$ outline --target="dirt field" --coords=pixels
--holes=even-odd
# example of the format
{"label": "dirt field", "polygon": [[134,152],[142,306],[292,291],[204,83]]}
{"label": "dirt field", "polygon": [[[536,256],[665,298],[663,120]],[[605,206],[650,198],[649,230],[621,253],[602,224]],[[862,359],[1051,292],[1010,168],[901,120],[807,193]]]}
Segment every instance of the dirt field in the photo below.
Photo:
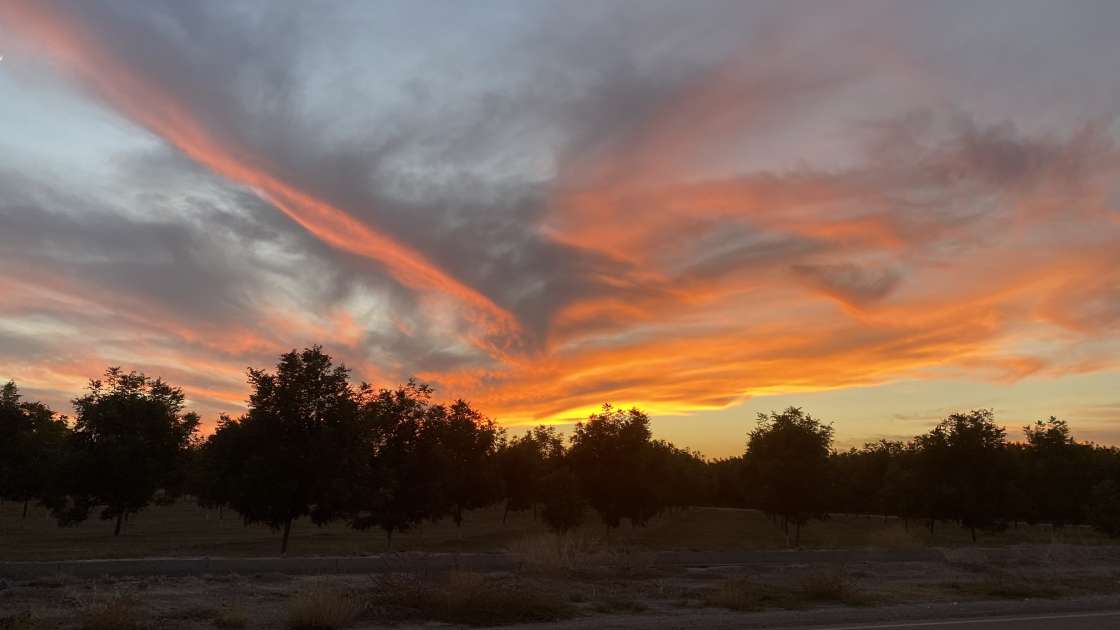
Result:
{"label": "dirt field", "polygon": [[907,610],[925,610],[938,605],[966,606],[1001,600],[1024,603],[1076,598],[1109,597],[1120,593],[1120,548],[1061,545],[1028,545],[986,549],[956,548],[943,550],[943,560],[916,562],[889,561],[824,564],[798,561],[796,551],[790,562],[665,568],[651,565],[648,554],[572,546],[558,548],[544,538],[536,545],[523,545],[519,568],[502,572],[452,571],[414,572],[406,570],[373,575],[295,576],[276,574],[79,579],[62,575],[0,582],[0,628],[26,630],[32,628],[124,629],[157,627],[163,630],[214,628],[363,628],[438,623],[472,626],[530,623],[576,624],[588,627],[610,620],[613,627],[647,627],[650,623],[702,627],[716,622],[747,627],[755,622],[800,621],[820,611],[900,615]]}
{"label": "dirt field", "polygon": [[[0,560],[41,560],[167,556],[272,556],[279,551],[279,534],[263,526],[244,526],[236,514],[201,509],[187,500],[170,506],[152,507],[129,519],[120,538],[112,536],[113,523],[94,518],[77,527],[59,529],[42,508],[32,507],[26,520],[21,518],[22,506],[9,503],[0,505]],[[610,534],[609,547],[622,549],[653,550],[722,551],[786,548],[786,540],[780,529],[756,511],[713,508],[694,508],[662,515],[645,527],[633,528],[625,524]],[[500,508],[469,513],[461,530],[448,521],[431,524],[394,537],[394,551],[502,551],[547,534],[544,526],[529,513],[511,514],[504,524]],[[927,546],[956,546],[970,544],[968,532],[949,523],[939,524],[932,535],[917,523],[908,528],[898,520],[837,514],[826,521],[811,523],[802,530],[803,548],[903,548]],[[364,555],[385,552],[385,538],[379,530],[357,532],[337,523],[320,529],[304,519],[293,526],[289,555]],[[1086,527],[1071,527],[1056,531],[1046,527],[1019,526],[998,534],[981,536],[980,544],[985,546],[1030,543],[1100,544],[1108,541]],[[607,535],[601,526],[592,524],[575,533],[578,538],[603,541]]]}

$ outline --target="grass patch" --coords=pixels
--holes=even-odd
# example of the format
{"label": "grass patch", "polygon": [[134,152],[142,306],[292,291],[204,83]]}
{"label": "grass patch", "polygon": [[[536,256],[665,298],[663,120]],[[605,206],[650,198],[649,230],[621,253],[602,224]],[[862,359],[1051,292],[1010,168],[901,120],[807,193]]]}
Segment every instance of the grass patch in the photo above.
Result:
{"label": "grass patch", "polygon": [[568,618],[574,614],[574,610],[562,594],[552,593],[525,580],[516,581],[491,578],[475,572],[453,572],[437,577],[395,574],[376,577],[371,603],[371,607],[379,618],[391,620],[420,619],[475,626],[496,625],[550,621]]}
{"label": "grass patch", "polygon": [[229,605],[218,610],[212,620],[212,624],[218,628],[235,630],[247,627],[249,623],[249,617],[247,612],[241,607],[237,605]]}
{"label": "grass patch", "polygon": [[1011,573],[998,572],[977,580],[947,583],[946,587],[952,592],[986,599],[1029,599],[1033,598],[1048,599],[1060,597],[1066,593],[1065,589],[1052,584],[1022,577]]}
{"label": "grass patch", "polygon": [[852,606],[870,605],[871,601],[863,592],[857,589],[851,578],[842,569],[838,569],[803,575],[792,585],[761,583],[746,577],[729,578],[714,589],[706,593],[703,600],[706,605],[740,611],[756,611],[772,608],[778,608],[795,610],[805,608],[812,604],[837,603]]}
{"label": "grass patch", "polygon": [[865,594],[857,588],[853,579],[841,566],[829,570],[803,575],[798,581],[798,591],[801,597],[812,602],[819,602],[840,603],[853,606],[866,605],[870,603]]}
{"label": "grass patch", "polygon": [[117,594],[111,597],[93,603],[82,611],[80,619],[80,629],[85,630],[141,630],[145,627],[138,600],[131,595]]}
{"label": "grass patch", "polygon": [[11,615],[0,616],[0,630],[35,630],[38,626],[32,614],[28,611],[23,612]]}
{"label": "grass patch", "polygon": [[703,602],[709,606],[741,611],[755,611],[771,608],[796,609],[805,607],[791,590],[773,585],[760,583],[744,576],[725,580],[719,586],[705,594]]}
{"label": "grass patch", "polygon": [[348,594],[322,588],[318,588],[297,594],[289,603],[287,626],[292,630],[332,630],[345,627],[357,619],[363,609],[359,602]]}

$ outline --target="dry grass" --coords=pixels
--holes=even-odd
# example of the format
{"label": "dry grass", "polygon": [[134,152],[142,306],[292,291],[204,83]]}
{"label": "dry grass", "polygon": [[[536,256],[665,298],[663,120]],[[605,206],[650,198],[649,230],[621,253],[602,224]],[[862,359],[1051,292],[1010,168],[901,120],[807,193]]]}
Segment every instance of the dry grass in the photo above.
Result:
{"label": "dry grass", "polygon": [[0,630],[35,630],[39,627],[33,615],[28,610],[17,614],[0,616]]}
{"label": "dry grass", "polygon": [[287,626],[293,630],[331,630],[345,627],[354,622],[363,611],[363,606],[353,597],[348,594],[323,588],[317,588],[297,594],[289,603]]}
{"label": "dry grass", "polygon": [[[133,516],[121,536],[112,537],[112,524],[93,518],[76,527],[60,528],[42,507],[33,507],[26,521],[20,518],[20,506],[6,502],[0,506],[0,560],[40,560],[169,556],[267,556],[278,554],[280,535],[264,526],[246,526],[232,513],[219,520],[216,511],[201,509],[185,498],[170,506],[154,506]],[[757,511],[719,508],[690,508],[663,514],[644,527],[624,526],[612,532],[609,548],[713,551],[785,548],[787,543],[781,531]],[[424,526],[394,537],[394,548],[399,551],[490,551],[519,546],[518,540],[550,537],[546,526],[528,512],[511,514],[503,524],[501,507],[470,511],[461,530],[448,520]],[[802,528],[801,545],[805,548],[836,548],[878,546],[890,548],[916,545],[955,546],[971,544],[968,531],[948,523],[939,523],[932,537],[917,521],[907,530],[899,519],[836,514],[825,521],[815,521]],[[292,526],[290,553],[298,555],[364,555],[384,552],[384,540],[376,534],[351,530],[340,522],[319,528],[302,519]],[[1026,525],[982,537],[981,545],[1073,543],[1088,544],[1109,542],[1087,527],[1067,527],[1059,531],[1047,527]],[[576,542],[568,543],[580,554],[585,541],[594,541],[603,535],[602,525],[592,517],[584,527],[569,534]]]}
{"label": "dry grass", "polygon": [[514,540],[507,546],[507,550],[516,556],[526,567],[542,570],[571,570],[600,560],[604,554],[604,549],[600,539],[581,532],[575,532],[563,536],[552,534],[538,535]]}
{"label": "dry grass", "polygon": [[95,593],[94,601],[82,611],[80,621],[80,629],[85,630],[141,630],[145,627],[138,600],[132,595],[118,593],[112,596],[104,598],[98,598]]}
{"label": "dry grass", "polygon": [[739,577],[726,580],[713,590],[705,594],[704,601],[707,605],[741,611],[755,611],[769,608],[800,609],[813,604],[828,603],[838,603],[851,606],[868,605],[871,600],[857,588],[850,577],[841,567],[828,570],[801,575],[792,585],[761,583],[746,577]]}
{"label": "dry grass", "polygon": [[381,620],[398,621],[409,619],[421,619],[476,626],[481,626],[548,621],[570,617],[574,612],[563,594],[551,592],[527,579],[514,580],[486,576],[478,573],[457,571],[438,576],[423,576],[412,574],[393,574],[376,577],[370,607]]}
{"label": "dry grass", "polygon": [[852,579],[843,568],[838,566],[830,569],[801,576],[798,581],[799,592],[801,596],[810,601],[843,603],[851,605],[862,603],[862,598]]}
{"label": "dry grass", "polygon": [[213,625],[218,628],[235,630],[247,627],[249,623],[249,616],[245,609],[238,605],[234,604],[222,608],[217,611],[212,620]]}
{"label": "dry grass", "polygon": [[1048,580],[1032,579],[1015,573],[997,570],[989,570],[987,575],[980,579],[952,582],[945,585],[950,591],[985,599],[1024,599],[1039,598],[1046,599],[1060,597],[1067,592],[1063,587]]}

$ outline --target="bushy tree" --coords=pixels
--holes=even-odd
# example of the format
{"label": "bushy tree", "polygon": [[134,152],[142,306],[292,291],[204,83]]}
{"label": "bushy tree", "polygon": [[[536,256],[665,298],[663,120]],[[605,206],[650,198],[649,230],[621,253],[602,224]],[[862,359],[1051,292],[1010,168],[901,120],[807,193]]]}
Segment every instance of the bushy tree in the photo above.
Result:
{"label": "bushy tree", "polygon": [[657,480],[654,476],[655,451],[652,441],[648,416],[636,408],[626,411],[605,404],[600,413],[590,415],[589,420],[577,424],[573,433],[569,453],[572,469],[579,483],[579,488],[586,501],[599,515],[608,528],[617,528],[624,517],[636,524],[642,524],[664,508],[663,496],[657,487]]}
{"label": "bushy tree", "polygon": [[1020,452],[1022,458],[1021,483],[1030,501],[1031,512],[1029,520],[1033,522],[1037,520],[1046,521],[1057,527],[1070,523],[1084,522],[1084,508],[1089,503],[1092,486],[1088,453],[1084,446],[1076,443],[1066,422],[1052,416],[1023,428],[1027,442]]}
{"label": "bushy tree", "polygon": [[580,491],[580,483],[567,461],[561,460],[541,479],[542,501],[541,518],[550,530],[562,536],[581,525],[584,519],[585,501]]}
{"label": "bushy tree", "polygon": [[60,464],[68,429],[64,419],[60,418],[43,403],[23,401],[14,382],[7,382],[0,390],[0,499],[23,503],[23,517],[27,516],[28,503],[40,500],[49,494],[49,487]]}
{"label": "bushy tree", "polygon": [[446,504],[434,517],[448,513],[456,525],[462,526],[464,511],[480,508],[495,503],[501,495],[501,482],[496,455],[502,434],[494,422],[480,413],[462,399],[448,406],[438,405],[430,407],[426,423],[428,430],[433,432],[438,451],[434,458],[441,480],[440,496]]}
{"label": "bushy tree", "polygon": [[357,529],[380,528],[386,533],[387,547],[391,548],[393,533],[406,531],[422,521],[445,513],[447,502],[444,491],[439,432],[431,421],[433,417],[432,390],[430,386],[411,381],[396,389],[383,389],[370,395],[363,405],[362,414],[369,436],[369,446],[366,450],[363,473],[353,481],[360,490],[353,507],[351,525]]}
{"label": "bushy tree", "polygon": [[791,525],[794,529],[793,544],[798,546],[801,526],[812,518],[825,517],[826,491],[829,481],[829,458],[831,454],[833,429],[795,407],[791,407],[780,413],[759,414],[757,426],[749,435],[745,460],[749,476],[757,485],[757,497],[761,508],[768,513],[780,516],[787,536]]}
{"label": "bushy tree", "polygon": [[942,515],[950,516],[970,531],[974,541],[977,529],[998,530],[1006,525],[1009,472],[1004,429],[995,424],[993,410],[982,409],[963,413],[954,413],[941,422],[928,433],[916,439],[923,468],[922,478],[928,483],[927,490],[931,499],[930,520]]}
{"label": "bushy tree", "polygon": [[502,445],[497,456],[505,502],[503,522],[510,511],[516,512],[530,509],[535,505],[543,502],[545,494],[544,481],[564,453],[563,440],[554,427],[539,426],[529,430],[524,434],[511,439]]}
{"label": "bushy tree", "polygon": [[60,468],[61,480],[48,504],[61,524],[68,525],[84,521],[92,509],[100,507],[102,520],[116,519],[114,535],[119,535],[125,516],[137,512],[150,504],[159,492],[177,484],[182,477],[187,454],[200,422],[197,414],[183,412],[184,396],[181,389],[136,372],[125,372],[114,366],[100,379],[91,380],[86,394],[74,400],[76,414],[73,432],[68,436],[65,462]]}
{"label": "bushy tree", "polygon": [[1120,537],[1120,486],[1113,479],[1106,479],[1096,484],[1092,489],[1091,500],[1089,507],[1089,522],[1097,530],[1111,537]]}
{"label": "bushy tree", "polygon": [[263,523],[277,530],[282,528],[281,553],[286,553],[293,520],[307,515],[318,525],[347,514],[355,498],[355,481],[363,465],[367,443],[359,412],[359,394],[349,383],[349,372],[343,365],[335,366],[332,359],[317,346],[300,351],[294,350],[281,356],[275,372],[249,369],[251,392],[248,411],[241,419],[223,421],[204,449],[211,460],[217,482],[210,490],[240,514],[246,523]]}

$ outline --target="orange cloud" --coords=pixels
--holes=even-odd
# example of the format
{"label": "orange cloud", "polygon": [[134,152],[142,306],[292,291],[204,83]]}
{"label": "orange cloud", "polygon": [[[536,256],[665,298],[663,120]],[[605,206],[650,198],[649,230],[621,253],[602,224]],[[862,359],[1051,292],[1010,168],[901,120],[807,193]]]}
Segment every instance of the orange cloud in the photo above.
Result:
{"label": "orange cloud", "polygon": [[253,189],[302,227],[332,247],[380,262],[405,287],[449,296],[467,305],[471,328],[482,333],[469,335],[481,347],[500,357],[509,353],[515,344],[519,327],[514,317],[485,296],[443,271],[419,252],[374,229],[314,195],[290,185],[267,172],[244,147],[229,146],[229,141],[216,138],[184,107],[157,84],[136,73],[128,64],[110,54],[71,16],[45,2],[14,1],[0,6],[0,15],[8,25],[71,72],[94,93],[125,116],[163,138],[192,159],[230,180]]}

